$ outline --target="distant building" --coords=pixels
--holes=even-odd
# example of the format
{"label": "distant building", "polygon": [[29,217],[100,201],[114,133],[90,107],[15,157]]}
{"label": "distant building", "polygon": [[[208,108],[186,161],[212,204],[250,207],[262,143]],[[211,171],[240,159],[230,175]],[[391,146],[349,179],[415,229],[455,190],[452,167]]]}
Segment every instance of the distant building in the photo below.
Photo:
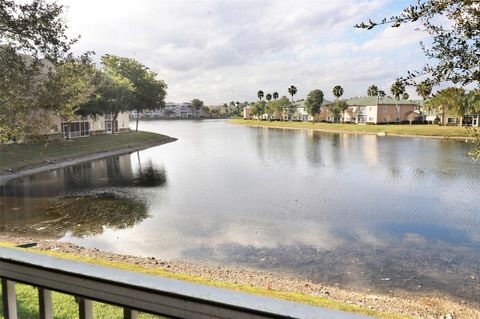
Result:
{"label": "distant building", "polygon": [[[406,100],[401,100],[397,101],[390,97],[378,98],[380,97],[354,97],[346,100],[347,108],[343,115],[343,121],[351,123],[364,124],[401,123],[416,119],[420,115],[415,112],[418,107],[418,101]],[[256,118],[265,119],[282,119],[286,121],[312,121],[313,117],[308,114],[305,108],[305,100],[299,100],[290,107],[286,108],[279,114],[268,115],[252,116],[250,108],[244,108],[244,119]],[[319,114],[315,116],[315,121],[324,122],[340,122],[342,117],[331,112],[329,106],[334,102],[324,99]]]}
{"label": "distant building", "polygon": [[[147,110],[139,113],[139,118],[148,118],[153,119],[158,118],[167,118],[171,119],[178,118],[186,118],[184,119],[193,118],[200,118],[204,117],[203,109],[197,110],[192,107],[192,103],[188,102],[179,103],[167,102],[164,107],[152,110]],[[133,110],[130,114],[131,117],[136,118],[137,116],[137,112]]]}

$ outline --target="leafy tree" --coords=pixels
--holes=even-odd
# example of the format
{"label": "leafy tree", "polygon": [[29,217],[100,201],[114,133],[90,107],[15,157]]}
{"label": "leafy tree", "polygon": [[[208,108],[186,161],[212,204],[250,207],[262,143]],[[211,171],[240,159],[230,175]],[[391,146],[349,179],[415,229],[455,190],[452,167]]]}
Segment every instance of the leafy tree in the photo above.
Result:
{"label": "leafy tree", "polygon": [[6,46],[0,46],[0,143],[19,140],[25,137],[27,128],[29,125],[29,112],[33,110],[37,104],[38,94],[38,85],[34,79],[39,76],[38,70],[28,67],[25,59],[18,55],[12,47]]}
{"label": "leafy tree", "polygon": [[[356,25],[357,28],[371,29],[379,25],[389,24],[393,27],[398,27],[403,24],[417,21],[424,25],[422,29],[432,37],[432,43],[429,48],[423,43],[420,43],[425,55],[431,60],[435,61],[435,64],[427,64],[419,71],[408,72],[407,79],[411,83],[415,83],[417,78],[427,76],[436,84],[447,81],[451,81],[456,84],[466,85],[472,83],[478,83],[480,79],[480,57],[478,53],[480,40],[480,7],[478,1],[472,0],[428,0],[418,1],[418,5],[409,5],[399,15],[377,22],[371,20]],[[448,19],[447,23],[443,19]]]}
{"label": "leafy tree", "polygon": [[0,45],[7,45],[15,50],[37,58],[40,54],[51,60],[56,60],[68,53],[72,44],[79,39],[68,39],[66,32],[67,27],[62,16],[65,7],[55,2],[51,2],[44,0],[25,1],[20,3],[6,0],[0,0]]}
{"label": "leafy tree", "polygon": [[408,100],[409,98],[409,94],[405,92],[405,93],[402,94],[402,100]]}
{"label": "leafy tree", "polygon": [[265,112],[265,108],[266,104],[265,101],[260,100],[260,101],[255,102],[253,106],[252,107],[252,114],[256,116],[257,116],[258,120]]}
{"label": "leafy tree", "polygon": [[84,115],[89,115],[94,116],[111,113],[112,115],[112,121],[115,125],[120,112],[130,111],[133,100],[133,86],[129,80],[123,77],[105,72],[97,71],[96,89],[94,94],[87,103],[81,106],[79,110],[76,113]]}
{"label": "leafy tree", "polygon": [[329,111],[333,113],[336,119],[340,118],[342,123],[344,122],[344,115],[348,108],[348,106],[345,100],[342,100],[336,99],[336,101],[328,106]]}
{"label": "leafy tree", "polygon": [[320,112],[322,104],[324,99],[324,95],[322,91],[318,89],[310,92],[307,97],[305,103],[305,108],[308,114],[313,117],[313,122],[315,122],[315,116],[317,116]]}
{"label": "leafy tree", "polygon": [[381,90],[378,91],[378,95],[380,98],[384,98],[386,95],[385,91]]}
{"label": "leafy tree", "polygon": [[202,108],[204,104],[205,103],[197,98],[196,98],[191,101],[192,105],[192,108],[198,113]]}
{"label": "leafy tree", "polygon": [[470,91],[466,94],[465,98],[466,108],[466,112],[473,115],[478,114],[480,114],[480,89],[477,88]]}
{"label": "leafy tree", "polygon": [[54,113],[68,121],[72,120],[77,110],[84,104],[88,102],[95,90],[95,75],[96,69],[88,54],[78,59],[69,59],[61,63],[56,65],[55,69],[50,71],[48,79],[43,84],[43,88],[39,98],[39,103],[45,109]]}
{"label": "leafy tree", "polygon": [[296,86],[292,85],[288,88],[288,91],[292,98],[292,103],[294,103],[293,96],[297,93],[297,89]]}
{"label": "leafy tree", "polygon": [[259,100],[262,100],[264,96],[264,92],[261,90],[260,89],[257,93],[257,98],[258,96]]}
{"label": "leafy tree", "polygon": [[344,90],[341,86],[337,85],[333,88],[332,92],[335,97],[337,100],[343,95],[344,91]]}
{"label": "leafy tree", "polygon": [[272,96],[269,92],[266,96],[266,99],[269,103],[271,101],[272,97]]}
{"label": "leafy tree", "polygon": [[192,105],[193,108],[197,110],[199,110],[203,107],[204,103],[204,102],[197,98],[196,98],[191,101]]}
{"label": "leafy tree", "polygon": [[[142,111],[164,107],[167,86],[164,81],[156,79],[157,74],[139,62],[134,59],[107,54],[102,57],[102,63],[107,69],[111,70],[112,74],[128,79],[131,83],[133,88],[133,98],[131,110],[137,110],[137,114]],[[136,127],[136,131],[138,131],[138,117],[137,115]]]}
{"label": "leafy tree", "polygon": [[378,96],[379,94],[379,90],[377,86],[376,85],[372,85],[370,86],[369,86],[367,91],[367,95],[372,97],[374,96]]}
{"label": "leafy tree", "polygon": [[271,101],[266,105],[266,110],[268,114],[278,114],[285,113],[285,110],[291,108],[292,103],[289,100],[286,96],[282,96],[280,99]]}
{"label": "leafy tree", "polygon": [[272,94],[274,100],[277,100],[279,96],[278,92],[274,92],[273,95]]}
{"label": "leafy tree", "polygon": [[466,111],[465,100],[465,90],[461,88],[449,87],[438,91],[429,101],[429,106],[437,111],[442,113],[442,125],[445,125],[445,116],[446,112],[450,112],[459,118],[463,117]]}
{"label": "leafy tree", "polygon": [[63,6],[42,0],[26,1],[19,3],[12,1],[0,0],[0,135],[0,141],[4,143],[10,141],[16,141],[26,136],[28,129],[38,127],[35,123],[31,123],[32,119],[29,114],[37,109],[43,82],[47,77],[48,68],[53,67],[52,63],[39,60],[39,58],[47,58],[53,61],[64,57],[76,39],[69,40],[65,34],[66,28],[62,17],[63,11]]}

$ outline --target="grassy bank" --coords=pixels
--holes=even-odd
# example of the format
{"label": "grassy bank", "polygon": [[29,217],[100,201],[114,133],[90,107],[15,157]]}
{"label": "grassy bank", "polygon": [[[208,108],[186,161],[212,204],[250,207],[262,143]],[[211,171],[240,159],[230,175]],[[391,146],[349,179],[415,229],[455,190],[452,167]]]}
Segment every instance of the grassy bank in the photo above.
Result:
{"label": "grassy bank", "polygon": [[130,133],[100,135],[82,138],[77,138],[69,140],[59,140],[47,142],[41,142],[29,144],[16,144],[0,145],[0,175],[7,170],[17,170],[44,165],[49,161],[53,161],[57,162],[95,154],[133,148],[144,148],[151,145],[157,145],[172,141],[172,138],[164,135],[148,132],[128,132]]}
{"label": "grassy bank", "polygon": [[[202,277],[179,273],[170,272],[163,269],[155,268],[149,268],[141,266],[95,258],[79,256],[68,253],[62,253],[55,251],[42,251],[31,247],[28,251],[70,260],[86,262],[103,266],[112,267],[130,271],[140,272],[149,274],[206,285],[234,290],[247,293],[282,299],[318,306],[381,318],[390,319],[405,319],[412,318],[404,315],[385,313],[369,309],[370,308],[338,302],[326,299],[321,297],[291,292],[267,289],[244,285],[212,280]],[[18,285],[18,296],[20,312],[20,318],[38,318],[38,305],[37,292],[33,287],[22,285]],[[73,297],[58,293],[53,293],[55,318],[71,318],[78,317],[78,308],[74,301]],[[96,318],[122,318],[122,313],[120,308],[99,303],[94,303],[94,313]],[[0,243],[0,246],[7,247],[13,247],[12,243]],[[156,318],[153,316],[142,314],[139,318]]]}
{"label": "grassy bank", "polygon": [[288,128],[311,129],[328,132],[364,133],[376,134],[377,133],[385,133],[389,135],[421,136],[434,137],[459,138],[470,137],[470,133],[464,127],[449,126],[427,125],[365,125],[351,124],[329,123],[296,122],[272,121],[245,120],[240,119],[229,120],[229,123],[253,126]]}

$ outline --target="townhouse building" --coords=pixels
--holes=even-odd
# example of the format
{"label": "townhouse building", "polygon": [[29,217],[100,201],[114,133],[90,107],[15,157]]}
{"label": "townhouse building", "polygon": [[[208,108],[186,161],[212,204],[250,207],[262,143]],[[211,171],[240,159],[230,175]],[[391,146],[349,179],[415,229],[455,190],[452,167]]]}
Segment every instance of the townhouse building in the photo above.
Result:
{"label": "townhouse building", "polygon": [[[193,107],[191,102],[175,103],[171,102],[167,102],[163,108],[159,108],[151,110],[147,110],[139,113],[138,116],[140,118],[150,118],[148,119],[163,118],[170,119],[181,118],[185,119],[192,118],[200,118],[204,117],[203,109],[198,110]],[[133,110],[130,114],[131,117],[136,118],[137,116],[137,112]]]}

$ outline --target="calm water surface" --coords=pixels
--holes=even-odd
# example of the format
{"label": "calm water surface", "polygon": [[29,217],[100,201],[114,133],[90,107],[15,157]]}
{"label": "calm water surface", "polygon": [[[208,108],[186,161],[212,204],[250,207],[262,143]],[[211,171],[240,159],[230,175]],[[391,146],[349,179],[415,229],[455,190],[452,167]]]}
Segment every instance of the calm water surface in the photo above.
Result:
{"label": "calm water surface", "polygon": [[82,217],[78,224],[91,225],[96,231],[74,231],[73,226],[67,223],[44,235],[56,237],[86,246],[122,253],[230,265],[296,275],[314,280],[353,287],[381,290],[439,291],[477,302],[480,298],[480,165],[462,156],[469,148],[463,143],[417,138],[380,137],[367,135],[333,134],[296,130],[254,128],[231,125],[223,121],[149,121],[140,123],[140,129],[177,137],[178,141],[139,152],[47,172],[15,180],[1,187],[0,226],[3,232],[21,232],[22,225],[34,226],[28,231],[42,234],[43,226],[54,218],[47,212],[46,205],[62,196],[111,193],[145,203],[147,213],[124,217],[130,221],[122,224],[122,216]]}

